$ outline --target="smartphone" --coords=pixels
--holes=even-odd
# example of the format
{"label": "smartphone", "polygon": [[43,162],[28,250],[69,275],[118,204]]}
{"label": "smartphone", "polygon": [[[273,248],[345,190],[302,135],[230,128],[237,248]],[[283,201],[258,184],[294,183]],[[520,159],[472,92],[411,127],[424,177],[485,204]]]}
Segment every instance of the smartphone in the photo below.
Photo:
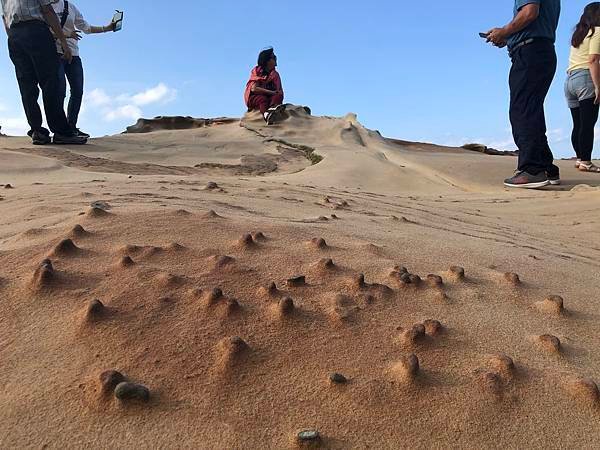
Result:
{"label": "smartphone", "polygon": [[481,38],[486,39],[488,38],[488,34],[486,33],[480,32],[479,35]]}
{"label": "smartphone", "polygon": [[117,10],[112,20],[115,25],[114,30],[114,32],[120,31],[122,30],[124,14],[122,11]]}

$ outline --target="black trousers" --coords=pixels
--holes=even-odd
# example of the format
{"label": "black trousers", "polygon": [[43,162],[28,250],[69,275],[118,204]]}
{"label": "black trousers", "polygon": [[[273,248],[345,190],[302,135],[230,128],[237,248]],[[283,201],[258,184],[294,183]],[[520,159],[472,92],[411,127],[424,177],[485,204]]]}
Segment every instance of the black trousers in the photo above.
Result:
{"label": "black trousers", "polygon": [[591,161],[593,152],[595,132],[594,129],[598,120],[599,112],[599,105],[594,104],[596,98],[591,98],[579,102],[579,108],[571,108],[571,113],[573,120],[572,144],[578,159],[585,161]]}
{"label": "black trousers", "polygon": [[553,42],[546,40],[538,40],[532,43],[516,49],[511,53],[512,65],[509,81],[510,87],[510,118],[515,142],[519,150],[518,170],[523,171],[536,175],[541,172],[545,172],[550,176],[559,176],[559,168],[553,164],[554,158],[549,146],[546,134],[547,130],[544,109],[544,103],[555,74],[557,66],[557,59]]}
{"label": "black trousers", "polygon": [[42,115],[38,104],[39,88],[42,90],[44,107],[48,124],[53,133],[57,134],[70,135],[72,131],[67,122],[61,99],[59,80],[59,58],[57,54],[55,41],[48,27],[44,22],[35,21],[12,25],[8,33],[8,44],[10,57],[14,65],[23,105],[27,119],[32,131],[47,132],[42,125]]}

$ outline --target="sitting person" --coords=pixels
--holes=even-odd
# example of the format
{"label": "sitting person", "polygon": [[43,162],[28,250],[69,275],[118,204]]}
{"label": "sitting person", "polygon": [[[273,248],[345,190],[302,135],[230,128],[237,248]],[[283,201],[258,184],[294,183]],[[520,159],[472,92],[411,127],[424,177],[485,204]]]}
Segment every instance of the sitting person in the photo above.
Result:
{"label": "sitting person", "polygon": [[272,48],[261,51],[258,60],[258,64],[252,71],[246,87],[244,99],[249,111],[259,110],[268,124],[274,123],[285,109],[283,105],[284,94],[280,76],[276,69],[277,65],[277,58]]}

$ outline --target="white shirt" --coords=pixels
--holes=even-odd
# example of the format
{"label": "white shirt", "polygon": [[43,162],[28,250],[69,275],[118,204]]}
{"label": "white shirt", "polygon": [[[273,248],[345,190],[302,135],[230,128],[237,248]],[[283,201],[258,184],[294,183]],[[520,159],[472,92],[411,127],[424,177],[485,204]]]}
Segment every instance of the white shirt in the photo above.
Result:
{"label": "white shirt", "polygon": [[33,20],[45,21],[45,17],[42,13],[41,5],[46,6],[54,3],[58,0],[0,0],[0,4],[2,8],[2,15],[5,19],[8,27],[21,22]]}
{"label": "white shirt", "polygon": [[[65,24],[63,28],[65,35],[68,35],[74,31],[77,30],[81,31],[86,34],[90,34],[91,30],[91,25],[85,20],[77,7],[69,0],[69,13]],[[71,38],[67,38],[67,42],[73,56],[79,56],[79,49],[78,40]],[[58,17],[60,23],[62,16],[64,9],[64,0],[60,0],[52,6],[53,7]],[[63,52],[59,41],[57,43],[57,47],[58,53],[62,54]]]}

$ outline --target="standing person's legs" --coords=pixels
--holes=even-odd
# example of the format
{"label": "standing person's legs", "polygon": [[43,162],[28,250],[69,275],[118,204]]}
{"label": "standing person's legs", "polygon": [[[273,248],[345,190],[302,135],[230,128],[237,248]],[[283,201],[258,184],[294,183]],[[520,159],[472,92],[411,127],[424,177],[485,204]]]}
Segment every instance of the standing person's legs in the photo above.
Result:
{"label": "standing person's legs", "polygon": [[534,175],[544,172],[554,175],[558,175],[558,168],[553,165],[553,156],[547,142],[544,109],[544,102],[556,71],[556,56],[552,44],[543,41],[524,46],[517,50],[513,56],[513,66],[511,70],[510,80],[511,100],[510,115],[514,138],[519,150],[519,161],[518,170]]}
{"label": "standing person's legs", "polygon": [[37,76],[33,62],[22,44],[23,41],[27,41],[28,37],[25,29],[21,28],[14,28],[9,31],[8,45],[10,57],[15,67],[15,72],[19,87],[24,109],[31,131],[45,133],[46,131],[42,126],[43,121],[41,111],[38,103],[39,93]]}
{"label": "standing person's legs", "polygon": [[70,97],[68,105],[67,120],[72,129],[76,129],[77,127],[78,118],[82,103],[84,87],[84,72],[81,59],[77,55],[72,59],[72,63],[65,66],[66,72],[66,76],[69,82],[70,90]]}
{"label": "standing person's legs", "polygon": [[68,64],[68,62],[61,58],[60,59],[58,76],[59,80],[59,95],[61,100],[61,104],[65,105],[64,104],[66,97],[67,86],[66,71],[66,67]]}
{"label": "standing person's legs", "polygon": [[48,27],[44,24],[34,25],[27,26],[29,41],[25,47],[31,59],[37,75],[38,82],[43,94],[44,109],[49,127],[56,134],[64,136],[70,136],[73,134],[67,122],[63,105],[61,102],[60,81],[58,76],[60,63],[60,58],[56,51],[56,45]]}
{"label": "standing person's legs", "polygon": [[571,136],[571,141],[578,160],[581,160],[580,145],[581,120],[581,111],[579,107],[575,108],[570,108],[570,110],[573,122],[573,130]]}
{"label": "standing person's legs", "polygon": [[599,105],[595,105],[595,98],[580,101],[580,124],[581,122],[579,133],[579,152],[578,157],[583,161],[587,162],[591,161],[592,157],[595,133],[594,129],[598,120],[599,110]]}

